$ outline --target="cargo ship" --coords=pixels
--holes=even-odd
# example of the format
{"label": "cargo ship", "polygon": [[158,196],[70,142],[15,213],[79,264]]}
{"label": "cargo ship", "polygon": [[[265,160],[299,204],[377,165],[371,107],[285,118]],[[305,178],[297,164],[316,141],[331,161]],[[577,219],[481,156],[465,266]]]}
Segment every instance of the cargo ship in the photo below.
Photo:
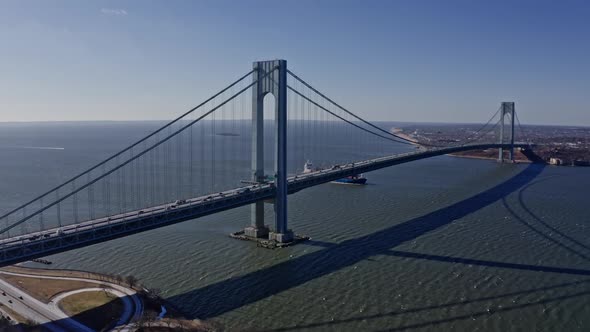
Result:
{"label": "cargo ship", "polygon": [[[367,180],[362,174],[356,174],[358,175],[354,175],[339,179],[331,182],[331,183],[342,184],[362,185],[366,184]],[[303,172],[303,174],[307,174],[319,171],[319,169],[313,167],[313,163],[312,162],[308,160],[304,165]]]}
{"label": "cargo ship", "polygon": [[357,175],[350,176],[333,181],[330,183],[341,184],[363,185],[366,184],[367,179],[361,174]]}

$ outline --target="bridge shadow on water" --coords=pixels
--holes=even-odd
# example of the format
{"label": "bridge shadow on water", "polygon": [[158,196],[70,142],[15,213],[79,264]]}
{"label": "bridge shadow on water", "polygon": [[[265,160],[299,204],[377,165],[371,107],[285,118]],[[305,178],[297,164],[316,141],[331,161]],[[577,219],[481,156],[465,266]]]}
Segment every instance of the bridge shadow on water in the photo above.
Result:
{"label": "bridge shadow on water", "polygon": [[579,241],[550,225],[544,221],[531,210],[525,203],[523,198],[524,192],[528,189],[533,185],[538,183],[544,181],[551,179],[552,178],[547,178],[530,183],[523,187],[519,192],[518,196],[519,206],[531,217],[537,222],[541,224],[549,229],[553,232],[575,244],[584,249],[590,250],[590,246],[587,245]]}
{"label": "bridge shadow on water", "polygon": [[376,255],[393,255],[406,257],[480,265],[524,270],[582,275],[590,275],[590,271],[585,270],[494,262],[407,253],[391,250],[396,246],[444,226],[502,199],[508,195],[522,188],[538,176],[545,167],[540,164],[530,164],[517,175],[485,191],[444,208],[432,212],[425,215],[370,234],[336,244],[314,243],[326,248],[251,273],[225,280],[169,298],[174,303],[190,303],[193,318],[205,319],[214,317],[250,304],[352,265]]}
{"label": "bridge shadow on water", "polygon": [[[574,238],[566,234],[548,223],[538,216],[525,204],[523,196],[525,191],[529,189],[533,185],[559,177],[559,175],[554,175],[527,184],[520,189],[518,193],[518,205],[526,214],[528,219],[532,219],[537,225],[528,222],[517,213],[515,209],[511,208],[505,198],[503,198],[503,206],[516,220],[518,222],[531,230],[548,241],[558,246],[574,255],[579,257],[587,261],[590,261],[590,257],[579,250],[576,249],[576,247],[582,250],[590,251],[590,246],[589,246]],[[550,231],[550,235],[542,232],[540,226],[544,227]],[[560,241],[559,238],[566,240],[566,242]],[[556,237],[550,236],[554,234],[558,235]]]}
{"label": "bridge shadow on water", "polygon": [[[418,314],[434,310],[456,308],[463,306],[487,302],[494,300],[508,299],[529,294],[542,294],[548,291],[557,290],[561,292],[568,291],[567,294],[542,299],[524,303],[518,303],[502,307],[496,307],[483,310],[471,311],[468,313],[459,314],[449,317],[428,320],[387,329],[386,331],[400,331],[431,326],[463,320],[468,320],[501,312],[507,312],[533,306],[542,305],[546,305],[568,299],[590,295],[590,291],[576,291],[577,286],[586,286],[590,284],[590,279],[578,281],[512,292],[492,296],[488,296],[475,299],[467,299],[459,301],[453,301],[440,304],[402,310],[393,310],[376,314],[354,317],[332,321],[323,321],[302,325],[265,330],[268,332],[280,332],[293,331],[308,328],[319,328],[341,324],[377,319],[395,316]],[[426,313],[424,317],[430,317]]]}

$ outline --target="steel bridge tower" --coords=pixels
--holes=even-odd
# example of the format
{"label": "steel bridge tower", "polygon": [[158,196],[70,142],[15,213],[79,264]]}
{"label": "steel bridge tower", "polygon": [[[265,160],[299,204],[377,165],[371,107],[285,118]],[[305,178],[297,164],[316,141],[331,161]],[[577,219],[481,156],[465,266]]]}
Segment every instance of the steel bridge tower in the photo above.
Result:
{"label": "steel bridge tower", "polygon": [[275,97],[275,140],[274,181],[276,188],[276,195],[274,199],[275,221],[275,232],[269,232],[269,228],[264,224],[264,201],[253,203],[251,207],[251,225],[245,229],[245,235],[250,237],[259,238],[267,237],[278,242],[289,242],[293,240],[293,232],[287,228],[287,60],[274,60],[272,61],[261,61],[253,63],[254,74],[253,79],[255,83],[252,88],[252,162],[253,182],[265,182],[264,165],[264,97],[270,93]]}
{"label": "steel bridge tower", "polygon": [[[514,139],[515,117],[515,102],[502,102],[501,107],[500,127],[499,142],[501,144],[505,144],[505,128],[504,130],[505,122],[505,118],[507,115],[510,117],[509,136],[510,134],[509,142],[510,146],[509,151],[509,157],[510,161],[514,162]],[[499,152],[498,161],[504,162],[504,151],[503,147],[499,147]]]}

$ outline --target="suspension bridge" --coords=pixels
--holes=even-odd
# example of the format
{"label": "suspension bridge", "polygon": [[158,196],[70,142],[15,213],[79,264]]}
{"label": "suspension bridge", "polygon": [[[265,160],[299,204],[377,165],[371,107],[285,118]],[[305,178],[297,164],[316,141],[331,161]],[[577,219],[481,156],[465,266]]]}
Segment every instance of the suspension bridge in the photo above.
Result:
{"label": "suspension bridge", "polygon": [[[294,234],[288,226],[287,195],[313,186],[395,165],[452,153],[471,150],[499,149],[499,162],[507,158],[514,161],[514,148],[528,149],[531,142],[515,142],[515,122],[524,136],[513,102],[504,102],[488,122],[462,140],[446,146],[430,143],[417,143],[358,116],[325,95],[288,69],[286,60],[254,62],[253,69],[205,101],[108,158],[31,200],[0,215],[0,266],[21,262],[118,238],[251,204],[251,224],[243,230],[246,236],[286,243],[293,240]],[[274,205],[274,226],[266,226],[264,204],[270,202]],[[311,172],[303,172],[303,165],[307,159],[321,166]]]}

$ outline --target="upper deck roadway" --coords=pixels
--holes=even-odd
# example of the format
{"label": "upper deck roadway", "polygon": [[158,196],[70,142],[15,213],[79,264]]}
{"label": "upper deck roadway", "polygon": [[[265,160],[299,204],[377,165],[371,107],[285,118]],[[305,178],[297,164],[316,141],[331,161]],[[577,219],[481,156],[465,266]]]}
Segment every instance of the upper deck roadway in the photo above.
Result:
{"label": "upper deck roadway", "polygon": [[[185,200],[183,204],[169,203],[60,227],[13,237],[0,241],[0,267],[90,245],[169,225],[250,204],[258,201],[272,199],[275,195],[275,183],[267,182],[238,188]],[[345,177],[413,161],[456,152],[494,148],[510,148],[509,144],[477,144],[410,152],[344,165],[336,165],[330,168],[288,177],[288,194],[294,193],[300,190]],[[525,147],[525,144],[515,144],[515,147]]]}

